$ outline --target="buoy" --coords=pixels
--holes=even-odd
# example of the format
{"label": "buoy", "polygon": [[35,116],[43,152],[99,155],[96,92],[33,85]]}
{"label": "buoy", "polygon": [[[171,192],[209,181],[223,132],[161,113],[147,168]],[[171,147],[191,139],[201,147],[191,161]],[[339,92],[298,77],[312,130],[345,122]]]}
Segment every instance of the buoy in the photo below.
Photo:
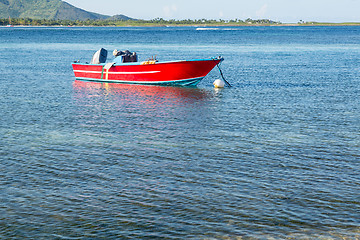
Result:
{"label": "buoy", "polygon": [[220,79],[216,79],[213,83],[214,87],[217,88],[224,88],[225,82],[224,81]]}

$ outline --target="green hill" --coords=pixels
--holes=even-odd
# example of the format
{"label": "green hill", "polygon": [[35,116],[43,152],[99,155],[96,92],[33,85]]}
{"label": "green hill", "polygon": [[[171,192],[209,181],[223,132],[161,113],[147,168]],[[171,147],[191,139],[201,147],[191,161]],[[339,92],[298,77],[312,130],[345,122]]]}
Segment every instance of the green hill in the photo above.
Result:
{"label": "green hill", "polygon": [[[103,15],[91,12],[86,11],[61,0],[0,0],[0,18],[8,18],[9,16],[12,18],[22,18],[43,19],[66,20],[76,20],[99,19],[108,19],[112,16]],[[132,18],[122,15],[116,15],[116,18],[122,20],[129,20]]]}

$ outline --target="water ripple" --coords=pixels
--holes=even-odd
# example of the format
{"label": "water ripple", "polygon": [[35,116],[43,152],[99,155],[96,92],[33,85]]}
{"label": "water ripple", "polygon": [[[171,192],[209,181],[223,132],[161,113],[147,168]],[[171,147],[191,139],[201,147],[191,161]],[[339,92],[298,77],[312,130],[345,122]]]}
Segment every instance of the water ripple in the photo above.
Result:
{"label": "water ripple", "polygon": [[[0,29],[1,55],[0,121],[0,238],[9,239],[295,239],[360,239],[360,208],[359,148],[360,76],[358,71],[359,45],[357,30],[350,27],[260,28],[249,27],[240,31],[221,31],[224,42],[217,42],[219,31],[197,31],[193,28],[162,28],[142,29],[102,28]],[[109,84],[74,81],[69,64],[75,56],[88,59],[103,42],[104,34],[110,39],[124,39],[124,46],[137,47],[142,55],[153,55],[155,50],[167,59],[218,56],[220,47],[225,60],[222,66],[225,75],[234,87],[214,90],[211,81],[219,77],[218,72],[212,71],[197,88],[184,88]],[[20,74],[16,71],[19,65],[15,60],[22,49],[24,62]],[[118,40],[108,42],[106,47],[118,48]],[[125,39],[137,39],[136,44]]]}

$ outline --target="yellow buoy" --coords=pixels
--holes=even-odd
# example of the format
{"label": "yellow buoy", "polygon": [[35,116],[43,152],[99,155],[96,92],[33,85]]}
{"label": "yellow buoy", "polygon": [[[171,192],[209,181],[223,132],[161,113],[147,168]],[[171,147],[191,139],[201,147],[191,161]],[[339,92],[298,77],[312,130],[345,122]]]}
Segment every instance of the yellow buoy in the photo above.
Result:
{"label": "yellow buoy", "polygon": [[213,83],[214,87],[217,88],[224,88],[225,82],[224,81],[220,79],[216,79]]}

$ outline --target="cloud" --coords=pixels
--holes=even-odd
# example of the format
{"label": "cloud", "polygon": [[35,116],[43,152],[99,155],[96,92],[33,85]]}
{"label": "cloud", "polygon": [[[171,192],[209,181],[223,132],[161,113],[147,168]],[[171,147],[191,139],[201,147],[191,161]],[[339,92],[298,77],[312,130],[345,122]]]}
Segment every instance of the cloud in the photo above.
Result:
{"label": "cloud", "polygon": [[170,18],[173,17],[174,13],[177,12],[177,8],[178,9],[176,5],[174,4],[170,6],[164,6],[163,9],[164,14],[166,18]]}
{"label": "cloud", "polygon": [[266,4],[264,4],[260,9],[256,11],[256,16],[260,18],[263,18],[265,15],[267,11],[268,5]]}

